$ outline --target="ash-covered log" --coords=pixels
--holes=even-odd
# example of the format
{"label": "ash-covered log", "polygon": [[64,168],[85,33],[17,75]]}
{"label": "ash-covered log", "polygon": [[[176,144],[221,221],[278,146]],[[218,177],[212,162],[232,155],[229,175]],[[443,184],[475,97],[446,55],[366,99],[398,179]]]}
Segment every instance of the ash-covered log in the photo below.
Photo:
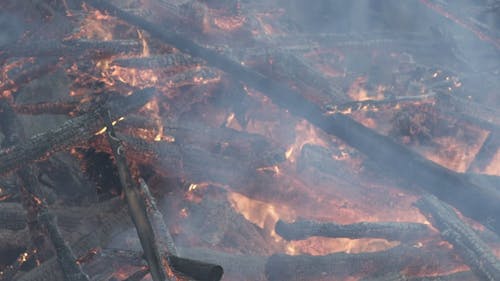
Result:
{"label": "ash-covered log", "polygon": [[471,268],[475,275],[481,280],[487,280],[489,281],[500,280],[500,262],[488,247],[472,229],[461,220],[450,206],[431,195],[427,195],[419,200],[415,204],[428,219],[432,221],[436,227],[440,230],[442,237],[451,243],[464,260]]}
{"label": "ash-covered log", "polygon": [[389,271],[399,271],[411,265],[413,267],[425,267],[432,266],[436,267],[451,258],[446,251],[437,248],[431,249],[424,249],[406,245],[402,245],[385,251],[360,253],[356,254],[336,253],[323,256],[299,255],[294,256],[282,254],[277,254],[270,257],[267,262],[265,272],[269,281],[288,281],[311,280],[328,276],[350,276],[361,273],[368,274],[383,274]]}
{"label": "ash-covered log", "polygon": [[329,134],[335,135],[351,146],[357,149],[382,166],[385,171],[397,177],[418,185],[422,188],[457,207],[466,215],[479,221],[491,220],[490,226],[500,234],[500,203],[500,194],[473,184],[465,180],[456,173],[432,162],[389,138],[379,134],[342,114],[325,115],[321,107],[304,98],[300,93],[255,71],[224,55],[214,50],[203,47],[186,37],[160,27],[140,17],[124,11],[104,0],[86,0],[85,2],[99,9],[147,31],[154,37],[177,48],[181,51],[202,59],[206,60],[209,65],[216,67],[267,95],[275,104],[288,110],[293,114],[306,119]]}
{"label": "ash-covered log", "polygon": [[429,237],[432,233],[426,225],[418,223],[392,222],[364,222],[344,225],[333,223],[313,221],[303,220],[299,220],[292,223],[287,223],[280,220],[276,224],[275,229],[277,234],[288,240],[300,240],[315,236],[337,238],[348,238],[352,239],[367,238],[379,238],[389,240],[395,240],[407,242]]}
{"label": "ash-covered log", "polygon": [[103,128],[103,124],[100,113],[103,110],[110,110],[113,119],[117,119],[143,106],[153,96],[154,89],[137,90],[134,94],[125,97],[119,96],[110,99],[103,105],[89,112],[68,120],[56,129],[49,130],[43,133],[32,136],[29,140],[16,144],[0,152],[0,175],[5,174],[25,165],[31,163],[58,151],[65,150],[75,144],[92,137],[99,129]]}
{"label": "ash-covered log", "polygon": [[20,230],[26,228],[27,224],[26,213],[22,206],[17,203],[0,203],[0,229],[16,230]]}
{"label": "ash-covered log", "polygon": [[373,277],[369,277],[361,279],[360,281],[474,281],[478,280],[471,271],[464,271],[466,272],[461,272],[443,275],[432,276],[424,277],[416,277],[406,276],[399,273],[390,273],[385,275]]}

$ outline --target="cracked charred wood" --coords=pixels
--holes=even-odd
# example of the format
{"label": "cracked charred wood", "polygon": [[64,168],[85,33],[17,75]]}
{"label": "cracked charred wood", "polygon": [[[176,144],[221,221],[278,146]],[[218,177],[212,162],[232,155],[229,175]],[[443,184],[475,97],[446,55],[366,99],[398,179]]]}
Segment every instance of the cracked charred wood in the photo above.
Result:
{"label": "cracked charred wood", "polygon": [[25,104],[13,104],[12,107],[15,112],[19,114],[39,115],[40,114],[62,114],[66,115],[72,112],[77,109],[80,104],[79,102],[39,102],[41,103]]}
{"label": "cracked charred wood", "polygon": [[203,65],[204,61],[198,58],[194,58],[188,55],[181,53],[170,53],[172,54],[157,55],[146,57],[130,58],[116,59],[110,64],[122,67],[128,67],[140,69],[149,69],[172,68],[188,68]]}
{"label": "cracked charred wood", "polygon": [[443,260],[450,259],[449,253],[442,249],[423,249],[405,245],[401,245],[384,251],[354,254],[340,253],[336,253],[323,256],[301,255],[292,256],[283,254],[277,254],[273,255],[267,260],[265,272],[269,281],[287,280],[291,281],[296,280],[310,280],[327,276],[349,276],[360,273],[369,274],[384,274],[386,270],[402,270],[408,266],[419,267],[437,266],[442,264]]}
{"label": "cracked charred wood", "polygon": [[165,128],[165,133],[174,137],[177,142],[185,145],[190,144],[204,148],[213,153],[235,158],[249,158],[248,161],[257,166],[271,166],[285,161],[285,149],[276,146],[272,144],[264,137],[260,135],[235,130],[230,128],[222,127],[217,128],[194,122],[183,122],[177,127],[169,128]]}
{"label": "cracked charred wood", "polygon": [[140,269],[132,274],[128,277],[123,280],[124,281],[139,281],[143,279],[148,273],[150,273],[148,268],[146,267],[144,267]]}
{"label": "cracked charred wood", "polygon": [[48,232],[48,235],[55,249],[59,265],[64,276],[65,281],[88,281],[89,277],[83,272],[80,266],[77,262],[74,254],[69,245],[67,244],[62,236],[57,224],[55,217],[49,213],[47,208],[43,208],[45,209],[39,214],[39,217],[45,226]]}
{"label": "cracked charred wood", "polygon": [[134,181],[128,166],[125,149],[121,141],[116,135],[112,123],[111,111],[102,113],[104,121],[107,130],[106,135],[112,150],[119,176],[120,181],[130,213],[133,222],[140,240],[153,280],[156,281],[170,280],[164,269],[161,255],[158,248],[158,243],[151,222],[148,217],[146,205],[141,195],[137,185]]}
{"label": "cracked charred wood", "polygon": [[27,229],[16,231],[5,229],[0,229],[0,253],[4,253],[13,250],[17,250],[26,248],[29,243],[30,235]]}
{"label": "cracked charred wood", "polygon": [[413,241],[431,236],[431,231],[426,225],[418,223],[392,222],[364,222],[344,225],[333,223],[322,222],[303,220],[296,221],[292,223],[287,223],[280,220],[276,223],[275,232],[287,240],[302,240],[314,236],[338,238],[348,238],[352,239],[367,238],[382,238],[390,241],[395,240],[406,242]]}
{"label": "cracked charred wood", "polygon": [[0,203],[0,229],[17,230],[24,229],[27,225],[26,213],[24,209],[20,204],[16,203]]}
{"label": "cracked charred wood", "polygon": [[57,41],[45,41],[31,42],[6,46],[0,54],[0,57],[24,57],[69,56],[73,56],[87,52],[100,55],[101,56],[108,55],[114,55],[126,52],[139,52],[141,47],[140,43],[136,41],[128,40],[100,41],[76,39],[71,40]]}
{"label": "cracked charred wood", "polygon": [[489,224],[496,232],[500,234],[500,203],[500,194],[484,189],[465,180],[452,171],[428,160],[422,156],[389,138],[378,133],[366,127],[347,116],[341,114],[325,115],[320,107],[303,97],[300,93],[253,70],[248,68],[216,51],[201,46],[189,39],[172,31],[163,29],[141,17],[128,13],[111,4],[104,0],[86,0],[86,2],[100,10],[105,11],[131,24],[139,27],[147,31],[154,37],[177,48],[181,51],[207,61],[208,65],[219,68],[230,75],[265,94],[277,105],[288,110],[292,114],[304,118],[327,133],[334,135],[366,155],[376,163],[383,164],[385,172],[419,186],[429,192],[450,203],[461,210],[463,214],[482,222],[488,220],[493,221]]}
{"label": "cracked charred wood", "polygon": [[399,273],[388,273],[390,274],[374,277],[369,277],[361,279],[360,281],[474,281],[478,280],[471,271],[467,271],[465,272],[461,272],[450,274],[425,277],[416,277],[406,276]]}
{"label": "cracked charred wood", "polygon": [[109,109],[114,120],[142,107],[150,98],[153,94],[154,90],[150,89],[136,91],[133,95],[125,97],[115,97],[106,102],[104,106],[100,106],[96,109],[68,120],[57,128],[33,136],[28,140],[12,146],[0,152],[0,174],[5,174],[27,164],[38,160],[58,151],[65,150],[75,144],[91,137],[97,131],[103,127],[100,115],[100,112],[105,108]]}
{"label": "cracked charred wood", "polygon": [[456,250],[462,257],[466,263],[480,280],[500,280],[500,262],[491,251],[489,246],[485,244],[475,232],[460,219],[452,208],[432,195],[427,195],[418,200],[415,204],[427,218],[432,221],[435,227],[439,229],[442,237],[453,245]]}

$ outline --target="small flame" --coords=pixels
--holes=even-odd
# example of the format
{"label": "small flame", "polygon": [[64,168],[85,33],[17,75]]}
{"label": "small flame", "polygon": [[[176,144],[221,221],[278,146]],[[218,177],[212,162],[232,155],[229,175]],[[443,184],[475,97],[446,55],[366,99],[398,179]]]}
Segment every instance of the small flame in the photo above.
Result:
{"label": "small flame", "polygon": [[286,151],[285,156],[288,161],[292,163],[296,162],[296,158],[301,151],[303,146],[306,144],[314,144],[325,147],[329,147],[328,146],[327,142],[321,137],[318,129],[308,122],[304,120],[298,122],[295,129],[296,133],[296,138],[295,143],[290,146]]}

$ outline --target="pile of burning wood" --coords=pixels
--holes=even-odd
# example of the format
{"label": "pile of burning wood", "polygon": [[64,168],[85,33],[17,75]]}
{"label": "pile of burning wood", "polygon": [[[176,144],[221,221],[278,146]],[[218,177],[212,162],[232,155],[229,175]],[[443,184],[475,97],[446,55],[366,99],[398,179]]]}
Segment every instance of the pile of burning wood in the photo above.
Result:
{"label": "pile of burning wood", "polygon": [[366,280],[500,280],[500,143],[499,139],[500,5],[494,0],[454,1],[417,0],[402,4],[395,0],[379,2],[322,0],[305,5],[301,1],[175,0],[38,0],[24,1],[2,0],[0,43],[1,78],[0,91],[0,280],[36,281],[59,280]]}

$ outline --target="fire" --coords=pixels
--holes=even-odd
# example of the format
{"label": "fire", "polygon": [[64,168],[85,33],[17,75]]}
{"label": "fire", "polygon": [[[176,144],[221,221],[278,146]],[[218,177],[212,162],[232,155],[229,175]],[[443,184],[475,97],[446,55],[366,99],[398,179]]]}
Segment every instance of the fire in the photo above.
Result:
{"label": "fire", "polygon": [[292,163],[296,162],[297,157],[300,152],[305,144],[314,144],[325,147],[329,147],[327,141],[320,135],[320,131],[310,123],[304,120],[298,122],[295,128],[296,136],[295,142],[286,150],[285,156],[288,161]]}
{"label": "fire", "polygon": [[277,241],[281,240],[280,236],[275,233],[274,226],[279,219],[290,219],[296,215],[287,207],[283,207],[250,198],[242,194],[234,192],[228,192],[228,199],[231,203],[233,208],[251,222],[263,229]]}

